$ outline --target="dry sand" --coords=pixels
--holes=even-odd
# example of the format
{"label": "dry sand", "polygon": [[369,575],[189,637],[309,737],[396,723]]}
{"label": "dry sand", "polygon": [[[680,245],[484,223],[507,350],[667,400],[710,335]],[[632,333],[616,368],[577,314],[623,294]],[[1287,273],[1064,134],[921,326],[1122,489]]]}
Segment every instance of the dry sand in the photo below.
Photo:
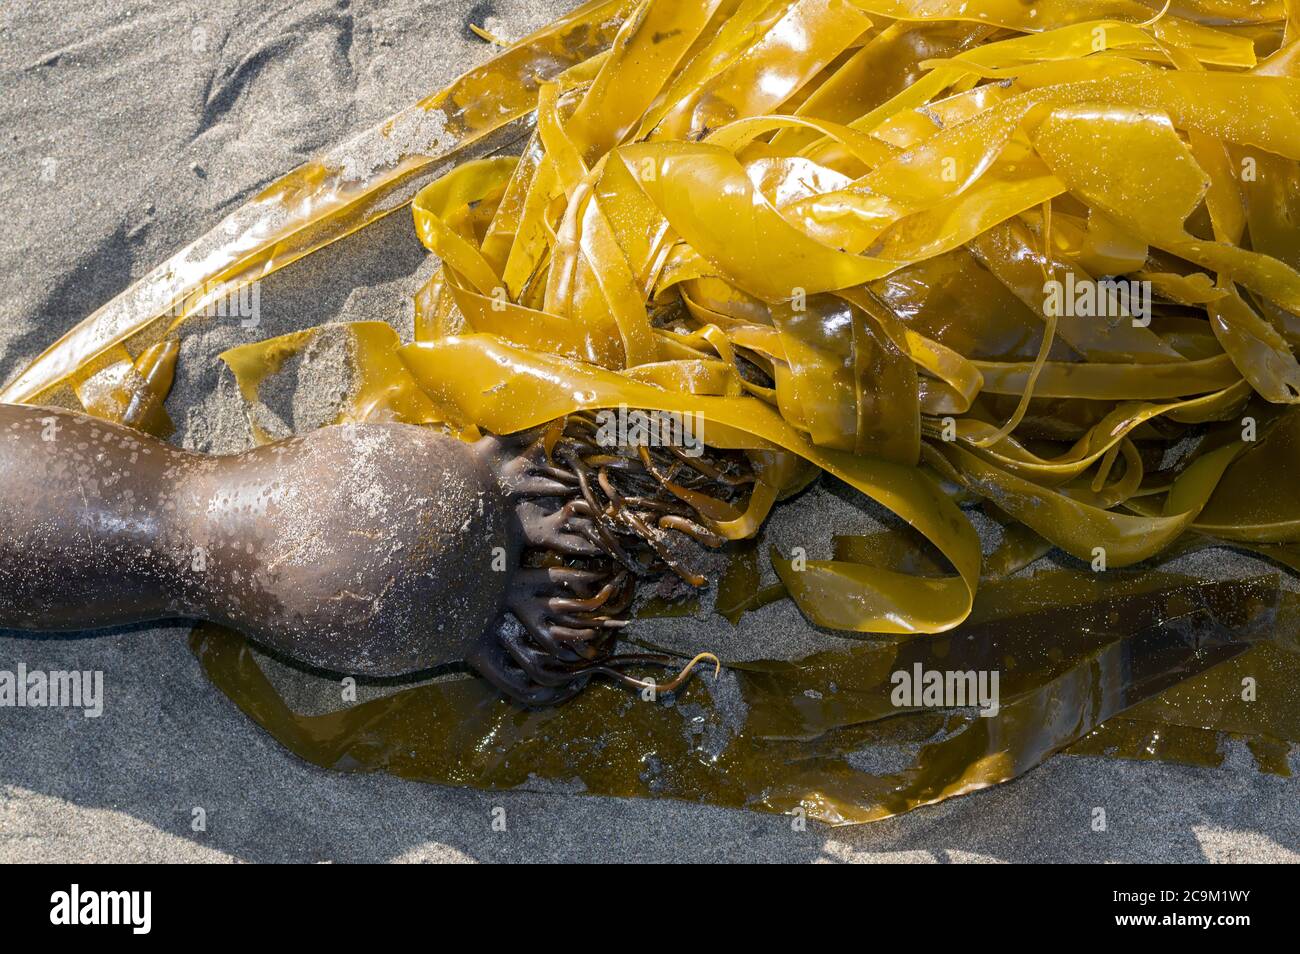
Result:
{"label": "dry sand", "polygon": [[[677,803],[581,797],[553,789],[492,794],[320,771],[286,754],[205,681],[178,627],[139,627],[98,636],[38,637],[0,634],[0,668],[102,669],[108,698],[102,719],[54,710],[0,710],[0,861],[261,860],[1224,861],[1300,861],[1298,782],[1257,773],[1245,748],[1233,750],[1220,770],[1060,756],[1010,785],[860,829],[792,831],[786,819]],[[273,178],[321,149],[429,92],[492,51],[464,25],[470,16],[499,35],[518,36],[572,6],[565,0],[356,4],[306,0],[269,13],[255,2],[7,4],[0,13],[0,301],[0,380],[5,380],[54,338]],[[217,354],[228,347],[329,321],[384,319],[409,337],[412,293],[432,267],[403,213],[264,281],[258,328],[216,318],[186,339],[168,408],[178,426],[174,442],[203,452],[234,453],[251,440],[244,405]],[[800,656],[835,643],[784,602],[748,617],[739,631],[717,618],[656,624],[650,638],[685,648],[715,644],[734,657]],[[256,419],[271,433],[301,432],[325,421],[348,387],[347,364],[335,341],[321,340],[264,390]],[[878,518],[831,488],[819,488],[776,517],[768,533],[783,545],[823,540]],[[313,705],[311,688],[279,672],[306,709]],[[1108,832],[1090,830],[1093,807],[1107,808]],[[508,832],[490,830],[495,806],[507,808]],[[191,828],[196,806],[206,812],[206,831]]]}

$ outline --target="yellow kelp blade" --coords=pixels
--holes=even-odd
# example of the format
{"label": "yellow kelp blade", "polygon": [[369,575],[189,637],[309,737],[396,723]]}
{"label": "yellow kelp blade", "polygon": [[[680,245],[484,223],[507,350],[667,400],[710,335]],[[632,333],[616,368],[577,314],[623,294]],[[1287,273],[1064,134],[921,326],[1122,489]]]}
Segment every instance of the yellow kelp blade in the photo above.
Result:
{"label": "yellow kelp blade", "polygon": [[[868,582],[836,605],[845,628],[874,632],[937,632],[959,624],[969,612],[979,574],[979,540],[969,522],[926,476],[907,466],[820,448],[807,441],[766,404],[753,398],[681,395],[643,384],[601,368],[514,347],[483,334],[407,346],[399,353],[434,401],[456,411],[461,421],[495,433],[514,433],[578,411],[622,406],[702,415],[705,425],[720,425],[796,455],[843,480],[903,518],[944,553],[959,575],[936,580],[895,575]],[[811,600],[800,605],[811,615],[830,611]],[[808,572],[816,576],[824,568],[810,563]],[[713,443],[706,429],[704,441]]]}
{"label": "yellow kelp blade", "polygon": [[[259,388],[268,377],[279,372],[289,359],[301,353],[323,335],[336,332],[345,335],[354,385],[340,409],[335,424],[369,421],[395,421],[411,424],[441,424],[449,418],[447,412],[437,407],[416,383],[396,352],[402,343],[393,328],[384,322],[358,322],[322,326],[233,348],[219,355],[234,375],[242,396],[249,406],[257,404]],[[273,439],[253,420],[249,420],[256,443],[266,443]],[[468,437],[478,436],[471,430],[462,434]]]}
{"label": "yellow kelp blade", "polygon": [[169,437],[175,428],[163,405],[173,382],[175,367],[179,352],[179,341],[168,338],[145,350],[134,361],[124,347],[113,350],[118,359],[94,374],[74,381],[73,390],[85,412],[99,418],[132,427],[160,438]]}
{"label": "yellow kelp blade", "polygon": [[[1020,580],[997,598],[981,620],[947,635],[868,643],[847,652],[822,654],[802,660],[743,663],[726,669],[717,683],[698,678],[677,691],[674,705],[629,704],[621,691],[595,687],[562,707],[522,712],[477,679],[442,680],[325,715],[295,713],[239,635],[209,625],[196,630],[190,643],[208,675],[241,709],[295,754],[319,766],[344,771],[382,771],[404,778],[490,789],[528,789],[542,780],[578,781],[587,794],[671,798],[771,812],[795,812],[835,826],[874,821],[1007,781],[1022,774],[1121,712],[1268,639],[1280,603],[1276,583],[1263,578],[1213,583],[1148,572],[1140,583],[1098,590],[1091,574],[1059,573],[1028,587]],[[997,710],[929,708],[896,703],[890,674],[933,665],[931,649],[943,643],[949,666],[973,672],[996,670],[1012,656],[1024,662],[1000,689]],[[1061,655],[1042,654],[1039,640],[1045,631],[1067,636]],[[1265,723],[1294,738],[1293,709]],[[872,771],[857,755],[885,756],[897,769]]]}
{"label": "yellow kelp blade", "polygon": [[134,351],[157,339],[207,303],[231,293],[405,205],[444,160],[476,147],[489,151],[502,145],[490,137],[533,109],[537,81],[551,78],[607,50],[625,14],[636,5],[630,0],[593,0],[454,81],[451,85],[277,180],[207,234],[167,260],[68,332],[0,392],[0,400],[13,403],[42,401],[79,368],[118,344],[125,343]]}

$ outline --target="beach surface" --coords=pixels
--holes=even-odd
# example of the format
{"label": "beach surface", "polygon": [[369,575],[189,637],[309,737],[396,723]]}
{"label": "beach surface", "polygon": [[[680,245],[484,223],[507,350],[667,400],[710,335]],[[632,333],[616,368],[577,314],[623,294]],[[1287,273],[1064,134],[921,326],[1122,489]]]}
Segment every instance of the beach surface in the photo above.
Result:
{"label": "beach surface", "polygon": [[[485,792],[320,770],[287,753],[209,683],[187,646],[188,626],[143,626],[94,635],[40,636],[0,632],[0,669],[103,671],[105,710],[95,719],[77,710],[0,708],[0,862],[253,861],[506,861],[1283,862],[1300,860],[1300,781],[1259,772],[1245,747],[1230,744],[1221,768],[1058,756],[1015,782],[872,825],[845,829],[793,826],[788,818],[676,802],[582,796],[540,784],[536,791]],[[9,379],[57,337],[277,177],[331,144],[424,96],[494,51],[468,23],[513,40],[571,8],[566,0],[463,2],[308,0],[292,3],[99,0],[53,4],[10,0],[0,11],[0,383]],[[172,442],[194,450],[227,454],[249,445],[249,416],[218,354],[232,346],[328,322],[384,319],[409,339],[413,314],[410,297],[435,266],[415,237],[408,214],[401,213],[262,282],[259,323],[213,320],[186,337],[168,410],[177,426]],[[725,645],[732,656],[797,658],[839,641],[808,626],[788,602],[753,614],[739,631],[717,618],[661,626],[654,636],[664,643]],[[319,424],[347,391],[346,364],[326,339],[287,371],[289,383],[252,412],[271,433],[301,432]],[[818,488],[776,519],[771,533],[839,530],[859,515],[832,490]],[[1106,809],[1106,831],[1093,830],[1097,807]]]}

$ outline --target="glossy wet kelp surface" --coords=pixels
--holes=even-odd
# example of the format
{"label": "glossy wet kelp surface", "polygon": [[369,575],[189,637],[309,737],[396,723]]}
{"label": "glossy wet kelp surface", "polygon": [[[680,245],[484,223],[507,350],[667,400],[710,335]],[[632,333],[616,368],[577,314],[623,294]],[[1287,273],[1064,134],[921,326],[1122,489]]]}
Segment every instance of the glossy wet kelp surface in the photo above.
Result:
{"label": "glossy wet kelp surface", "polygon": [[[1059,751],[1219,765],[1227,738],[1245,739],[1262,769],[1286,774],[1289,743],[1300,738],[1300,658],[1294,652],[1297,604],[1272,575],[1211,582],[1156,571],[1103,580],[1085,571],[1049,569],[1032,578],[1002,581],[985,587],[971,621],[945,635],[879,640],[793,662],[751,661],[728,666],[717,681],[704,677],[653,701],[622,689],[601,686],[556,709],[521,710],[472,677],[443,679],[325,714],[304,715],[291,710],[242,636],[213,627],[196,628],[191,645],[213,682],[288,749],[316,765],[342,771],[381,771],[415,780],[488,788],[542,787],[605,795],[674,798],[772,812],[797,813],[836,825],[872,821],[1015,778]],[[986,717],[976,708],[899,708],[891,699],[891,673],[923,669],[1000,671],[999,712]]]}
{"label": "glossy wet kelp surface", "polygon": [[[756,478],[744,505],[712,505],[708,530],[724,540],[752,539],[776,503],[820,470],[844,480],[912,526],[943,557],[942,572],[925,575],[860,547],[805,564],[792,554],[769,554],[788,594],[817,626],[859,633],[917,634],[946,632],[970,616],[987,556],[953,496],[983,499],[1030,551],[1038,538],[1079,559],[1129,567],[1160,556],[1190,531],[1250,545],[1290,542],[1300,536],[1296,496],[1274,481],[1279,453],[1251,454],[1274,415],[1300,402],[1296,172],[1300,156],[1300,49],[1294,5],[1270,2],[1047,2],[872,0],[595,0],[525,38],[436,93],[275,182],[224,223],[73,329],[0,392],[3,401],[64,403],[145,429],[166,429],[158,411],[180,342],[209,304],[409,203],[416,235],[440,263],[414,297],[413,341],[385,338],[375,321],[349,324],[363,387],[338,420],[400,419],[462,435],[515,433],[572,415],[624,407],[700,416],[710,447],[748,454]],[[234,349],[225,356],[246,395],[305,339],[302,333]]]}

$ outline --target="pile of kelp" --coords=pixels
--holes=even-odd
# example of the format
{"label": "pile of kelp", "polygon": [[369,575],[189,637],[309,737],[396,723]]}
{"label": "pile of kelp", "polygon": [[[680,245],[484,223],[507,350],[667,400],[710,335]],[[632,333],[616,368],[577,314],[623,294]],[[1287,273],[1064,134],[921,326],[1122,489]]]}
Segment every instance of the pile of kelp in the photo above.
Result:
{"label": "pile of kelp", "polygon": [[[1284,772],[1289,742],[1300,738],[1293,600],[1278,576],[1296,568],[1300,535],[1300,365],[1300,4],[1290,0],[1187,0],[1162,8],[1130,0],[607,0],[587,4],[419,103],[282,179],[63,337],[0,394],[4,401],[60,403],[157,431],[181,336],[218,299],[411,203],[417,234],[443,266],[416,295],[415,341],[406,345],[382,322],[348,325],[361,384],[341,420],[394,419],[443,427],[461,437],[521,431],[574,413],[617,406],[700,414],[708,445],[747,453],[758,476],[744,506],[712,503],[710,529],[731,542],[754,538],[774,504],[828,472],[901,518],[899,530],[835,539],[832,560],[771,558],[781,583],[760,590],[753,566],[727,574],[727,603],[738,608],[787,594],[815,625],[869,634],[858,647],[797,661],[735,664],[716,685],[697,679],[668,708],[600,688],[553,712],[519,711],[473,679],[436,683],[324,717],[290,713],[236,636],[200,629],[194,643],[214,679],[289,747],[314,762],[473,785],[518,786],[535,777],[578,779],[589,792],[667,795],[861,822],[1007,780],[1063,747],[1217,761],[1227,732],[1246,738],[1262,763]],[[1001,672],[1000,713],[893,705],[890,674],[914,666]],[[1171,571],[1161,563],[1213,545],[1247,550],[1279,571],[1216,581]],[[246,396],[312,338],[310,330],[226,354]],[[1005,528],[987,554],[966,512],[976,506]],[[1055,547],[1086,567],[1024,571]],[[862,759],[891,745],[912,758],[886,772]]]}

